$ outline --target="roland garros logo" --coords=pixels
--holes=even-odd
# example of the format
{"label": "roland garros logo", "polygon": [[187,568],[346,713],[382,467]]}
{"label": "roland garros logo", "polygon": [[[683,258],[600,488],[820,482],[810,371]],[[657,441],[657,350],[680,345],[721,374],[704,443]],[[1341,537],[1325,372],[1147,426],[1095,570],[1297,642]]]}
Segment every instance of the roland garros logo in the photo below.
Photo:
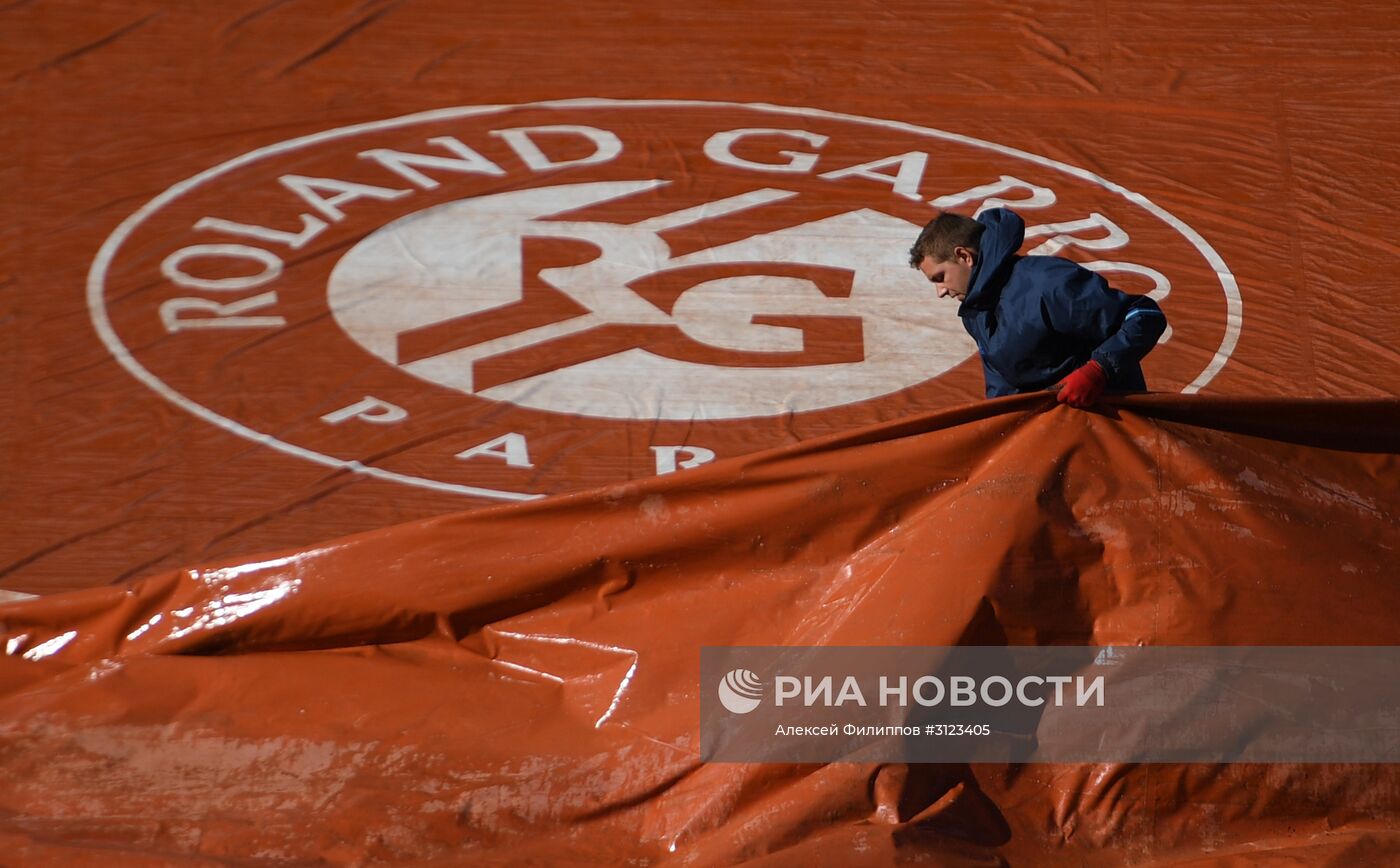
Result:
{"label": "roland garros logo", "polygon": [[1126,291],[1152,294],[1167,310],[1174,329],[1145,365],[1154,389],[1194,391],[1208,384],[1228,360],[1240,327],[1240,298],[1230,270],[1199,233],[1158,205],[1094,173],[1004,145],[930,128],[808,109],[689,101],[574,100],[539,104],[450,109],[330,130],[258,149],[175,185],[127,219],[104,244],[90,272],[89,300],[96,329],[122,365],[163,397],[213,424],[258,443],[321,464],[404,483],[498,499],[516,499],[669,471],[980,397],[981,367],[953,309],[907,266],[908,245],[937,208],[973,213],[1005,203],[1028,221],[1026,252],[1070,255]]}

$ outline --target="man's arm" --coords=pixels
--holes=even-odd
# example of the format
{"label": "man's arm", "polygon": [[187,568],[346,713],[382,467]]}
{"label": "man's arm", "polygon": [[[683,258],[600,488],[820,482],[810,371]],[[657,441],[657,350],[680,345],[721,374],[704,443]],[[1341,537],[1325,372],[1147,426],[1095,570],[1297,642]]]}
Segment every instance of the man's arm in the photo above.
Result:
{"label": "man's arm", "polygon": [[1055,331],[1072,335],[1097,345],[1089,358],[1101,365],[1111,382],[1125,364],[1138,362],[1153,349],[1166,328],[1166,318],[1157,303],[1147,296],[1131,295],[1112,288],[1100,275],[1068,260],[1060,260],[1065,264],[1054,269],[1057,279],[1042,301],[1042,313]]}

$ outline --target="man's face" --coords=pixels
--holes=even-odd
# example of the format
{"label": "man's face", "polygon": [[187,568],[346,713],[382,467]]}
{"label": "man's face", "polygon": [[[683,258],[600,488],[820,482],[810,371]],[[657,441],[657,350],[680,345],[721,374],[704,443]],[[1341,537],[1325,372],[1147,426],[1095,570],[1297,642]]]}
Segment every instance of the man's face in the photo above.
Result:
{"label": "man's face", "polygon": [[957,247],[951,260],[937,262],[931,257],[925,255],[918,268],[935,287],[939,298],[950,297],[959,302],[966,298],[976,254],[968,247]]}

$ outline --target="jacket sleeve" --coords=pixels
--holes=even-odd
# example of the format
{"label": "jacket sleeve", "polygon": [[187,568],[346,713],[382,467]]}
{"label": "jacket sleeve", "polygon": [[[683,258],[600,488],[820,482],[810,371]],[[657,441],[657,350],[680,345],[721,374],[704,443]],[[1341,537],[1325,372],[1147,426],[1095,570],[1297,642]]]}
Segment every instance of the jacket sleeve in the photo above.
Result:
{"label": "jacket sleeve", "polygon": [[1157,303],[1147,296],[1128,294],[1112,288],[1100,275],[1068,260],[1059,260],[1065,264],[1055,270],[1062,272],[1043,296],[1042,313],[1054,331],[1075,336],[1096,346],[1089,357],[1103,366],[1111,381],[1116,378],[1123,364],[1138,362],[1153,349],[1167,326],[1166,318]]}
{"label": "jacket sleeve", "polygon": [[984,374],[985,392],[987,398],[992,398],[1015,394],[1021,391],[1011,384],[991,366],[984,355],[982,355]]}

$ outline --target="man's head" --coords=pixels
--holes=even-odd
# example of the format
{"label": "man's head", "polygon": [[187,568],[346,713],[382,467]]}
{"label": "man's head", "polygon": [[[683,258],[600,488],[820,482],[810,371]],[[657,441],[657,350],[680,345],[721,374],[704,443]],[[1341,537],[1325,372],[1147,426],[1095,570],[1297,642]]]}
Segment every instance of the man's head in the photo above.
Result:
{"label": "man's head", "polygon": [[944,211],[924,227],[910,251],[910,265],[920,271],[935,287],[940,298],[949,297],[961,302],[968,294],[972,269],[975,265],[984,225],[968,217]]}

